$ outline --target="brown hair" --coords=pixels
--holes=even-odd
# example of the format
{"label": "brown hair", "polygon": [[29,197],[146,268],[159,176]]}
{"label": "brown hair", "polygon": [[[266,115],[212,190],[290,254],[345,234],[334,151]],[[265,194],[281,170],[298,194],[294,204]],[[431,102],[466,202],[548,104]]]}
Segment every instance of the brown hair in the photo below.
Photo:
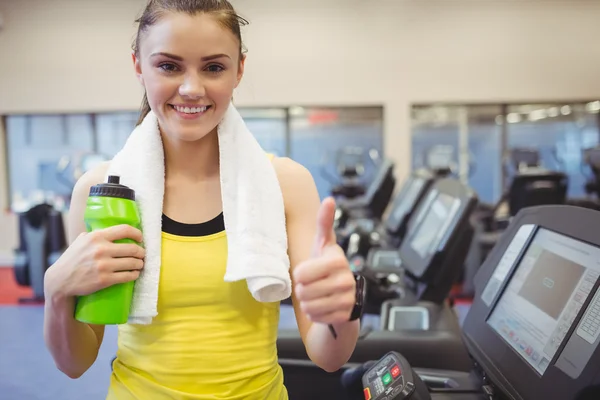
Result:
{"label": "brown hair", "polygon": [[[138,23],[138,29],[135,40],[133,44],[133,50],[136,56],[139,57],[139,53],[141,37],[146,30],[158,21],[166,12],[177,12],[189,14],[191,16],[202,13],[211,14],[224,28],[228,29],[235,35],[239,42],[240,61],[245,51],[241,35],[241,26],[246,26],[249,22],[237,14],[233,6],[226,0],[149,0],[149,1],[140,18],[135,21]],[[150,111],[150,107],[145,92],[144,94],[139,118],[136,125],[139,125]]]}

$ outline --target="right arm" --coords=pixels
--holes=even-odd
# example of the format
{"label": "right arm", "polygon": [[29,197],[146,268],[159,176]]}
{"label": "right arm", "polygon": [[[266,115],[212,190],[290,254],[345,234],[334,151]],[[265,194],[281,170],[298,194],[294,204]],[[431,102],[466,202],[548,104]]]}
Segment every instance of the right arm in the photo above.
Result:
{"label": "right arm", "polygon": [[67,224],[69,246],[59,259],[46,271],[44,282],[45,301],[44,324],[44,339],[58,369],[71,378],[76,379],[83,375],[95,361],[104,336],[104,326],[85,324],[74,319],[75,300],[77,296],[89,294],[116,283],[136,280],[143,265],[144,249],[134,244],[115,244],[111,241],[127,237],[142,243],[141,231],[125,225],[90,233],[85,232],[84,213],[90,187],[104,181],[107,162],[83,175],[74,187]]}

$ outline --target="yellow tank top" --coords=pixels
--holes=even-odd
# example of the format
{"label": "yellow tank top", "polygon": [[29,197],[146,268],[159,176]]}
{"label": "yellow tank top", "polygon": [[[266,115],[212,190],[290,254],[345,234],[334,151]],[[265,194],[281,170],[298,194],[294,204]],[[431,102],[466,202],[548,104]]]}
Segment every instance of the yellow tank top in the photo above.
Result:
{"label": "yellow tank top", "polygon": [[[246,281],[224,282],[227,256],[227,242],[221,215],[208,223],[191,225],[178,223],[163,216],[162,257],[158,302],[158,315],[150,325],[119,325],[118,353],[115,361],[107,400],[208,400],[225,399],[288,400],[288,395],[283,383],[283,374],[278,362],[276,345],[279,317],[279,303],[259,303],[248,292]],[[200,226],[207,228],[216,224],[223,227],[202,236],[193,236],[184,230]],[[175,234],[164,227],[170,224],[183,230]]]}

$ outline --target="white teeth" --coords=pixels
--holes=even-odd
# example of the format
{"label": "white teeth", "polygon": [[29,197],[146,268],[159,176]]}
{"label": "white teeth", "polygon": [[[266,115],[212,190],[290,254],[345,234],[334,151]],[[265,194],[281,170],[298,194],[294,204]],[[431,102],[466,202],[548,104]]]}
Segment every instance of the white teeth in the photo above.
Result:
{"label": "white teeth", "polygon": [[207,107],[186,107],[174,106],[175,109],[180,112],[191,114],[205,112],[207,109]]}

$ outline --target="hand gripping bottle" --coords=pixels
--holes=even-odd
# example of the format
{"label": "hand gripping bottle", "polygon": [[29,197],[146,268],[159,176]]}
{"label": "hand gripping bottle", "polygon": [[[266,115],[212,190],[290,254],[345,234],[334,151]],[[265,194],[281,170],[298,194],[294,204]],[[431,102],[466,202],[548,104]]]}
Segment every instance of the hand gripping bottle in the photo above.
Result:
{"label": "hand gripping bottle", "polygon": [[[135,202],[135,194],[134,190],[119,183],[120,179],[118,176],[108,176],[108,182],[91,187],[87,202],[84,218],[88,232],[106,228],[116,225],[127,224],[141,230],[141,221],[139,211]],[[75,309],[75,319],[79,321],[92,324],[105,325],[124,324],[128,320],[133,293],[134,281],[116,284],[85,296],[78,297]],[[122,239],[114,243],[138,243],[131,239]]]}

